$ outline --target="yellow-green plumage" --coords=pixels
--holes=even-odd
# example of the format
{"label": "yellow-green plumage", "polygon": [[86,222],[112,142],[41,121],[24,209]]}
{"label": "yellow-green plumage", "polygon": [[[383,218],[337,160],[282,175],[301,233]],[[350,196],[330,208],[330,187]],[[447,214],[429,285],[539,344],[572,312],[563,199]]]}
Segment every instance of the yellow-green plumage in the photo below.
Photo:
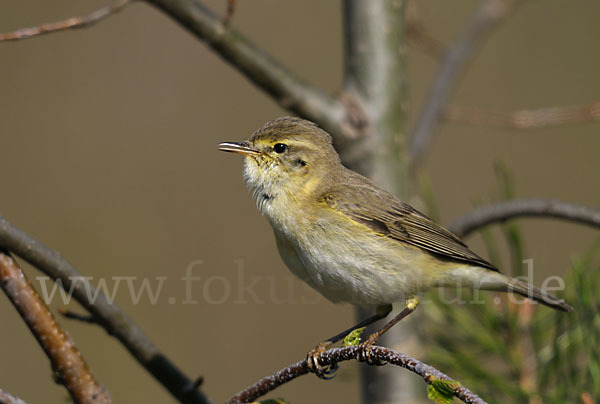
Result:
{"label": "yellow-green plumage", "polygon": [[286,117],[271,121],[255,132],[247,143],[221,143],[221,150],[237,152],[245,155],[244,177],[261,211],[272,225],[280,254],[288,267],[298,276],[330,300],[361,305],[387,305],[407,298],[431,287],[461,285],[476,288],[506,291],[510,289],[554,308],[570,311],[570,307],[560,300],[534,287],[502,275],[494,266],[473,252],[457,237],[410,206],[402,202],[364,177],[346,168],[342,165],[327,133],[308,121]]}

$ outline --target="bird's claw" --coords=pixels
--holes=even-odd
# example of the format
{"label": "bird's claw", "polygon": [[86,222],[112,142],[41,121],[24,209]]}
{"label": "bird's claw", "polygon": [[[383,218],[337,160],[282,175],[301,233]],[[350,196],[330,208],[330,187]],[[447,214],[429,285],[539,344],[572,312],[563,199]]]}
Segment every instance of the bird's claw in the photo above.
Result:
{"label": "bird's claw", "polygon": [[338,368],[337,363],[333,363],[329,365],[324,366],[319,363],[318,357],[328,349],[328,347],[332,345],[331,342],[326,341],[319,344],[313,349],[309,351],[306,358],[307,364],[309,371],[313,373],[318,377],[322,379],[327,380],[333,379]]}
{"label": "bird's claw", "polygon": [[370,335],[365,341],[358,345],[358,349],[357,360],[360,362],[365,362],[370,365],[379,366],[386,365],[387,361],[382,360],[372,357],[371,353],[371,349],[377,340],[377,338],[374,338],[374,335]]}

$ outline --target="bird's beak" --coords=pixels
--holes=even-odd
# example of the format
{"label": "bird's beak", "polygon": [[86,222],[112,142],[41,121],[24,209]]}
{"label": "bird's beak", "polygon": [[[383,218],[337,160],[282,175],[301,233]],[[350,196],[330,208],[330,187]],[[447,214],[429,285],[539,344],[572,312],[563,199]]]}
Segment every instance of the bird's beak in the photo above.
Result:
{"label": "bird's beak", "polygon": [[251,147],[248,142],[224,142],[219,144],[219,150],[227,152],[231,152],[241,154],[247,156],[256,155],[260,153],[259,151]]}

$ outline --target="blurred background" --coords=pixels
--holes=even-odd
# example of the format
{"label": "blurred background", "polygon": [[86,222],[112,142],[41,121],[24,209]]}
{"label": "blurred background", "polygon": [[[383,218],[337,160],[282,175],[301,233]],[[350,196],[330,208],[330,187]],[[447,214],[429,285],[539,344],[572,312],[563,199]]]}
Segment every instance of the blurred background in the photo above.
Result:
{"label": "blurred background", "polygon": [[[319,341],[354,323],[354,309],[329,303],[293,278],[280,260],[269,225],[258,213],[241,179],[241,158],[217,152],[217,142],[246,139],[262,123],[287,113],[180,26],[142,2],[90,28],[0,44],[0,172],[4,173],[0,197],[0,213],[15,225],[55,249],[94,281],[120,276],[137,277],[136,290],[147,277],[154,291],[160,282],[155,277],[166,277],[154,305],[145,293],[136,305],[123,282],[115,300],[169,357],[191,377],[204,376],[203,390],[218,403],[260,378],[300,359]],[[493,199],[498,189],[494,165],[501,161],[515,177],[515,196],[556,198],[599,208],[600,139],[598,122],[524,131],[443,123],[420,172],[434,197],[441,222],[447,224],[476,205]],[[525,1],[492,35],[465,74],[452,102],[506,111],[561,105],[586,105],[600,100],[599,2],[590,0]],[[240,1],[232,24],[306,79],[335,94],[341,86],[342,48],[340,2],[273,0]],[[1,341],[0,387],[32,403],[65,403],[67,391],[53,383],[48,360],[4,295],[0,296]],[[117,402],[171,403],[175,401],[117,342],[99,327],[61,319],[97,376]],[[585,252],[599,234],[585,227],[551,220],[522,220],[527,257],[535,259],[534,282],[539,285],[546,276],[566,274],[573,256]],[[0,31],[4,32],[87,13],[106,1],[25,0],[3,2]],[[348,362],[333,381],[323,382],[304,376],[271,394],[294,402],[359,402],[358,365]],[[447,2],[419,0],[419,16],[432,34],[447,44],[453,40],[476,5],[476,1]],[[410,115],[416,115],[439,63],[412,47],[409,52]],[[187,269],[202,280],[192,282],[190,305],[183,278]],[[225,0],[205,2],[218,13],[225,13]],[[474,250],[486,255],[480,238],[467,239]],[[41,273],[24,265],[39,290]],[[51,307],[65,307],[56,296]]]}

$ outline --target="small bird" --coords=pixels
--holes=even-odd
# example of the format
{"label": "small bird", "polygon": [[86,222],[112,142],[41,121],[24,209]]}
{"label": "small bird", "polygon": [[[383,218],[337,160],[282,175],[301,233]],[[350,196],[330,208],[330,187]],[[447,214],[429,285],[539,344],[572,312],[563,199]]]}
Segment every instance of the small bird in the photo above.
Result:
{"label": "small bird", "polygon": [[256,131],[247,142],[220,142],[219,150],[244,155],[243,177],[259,209],[272,226],[280,256],[293,273],[332,302],[343,302],[375,308],[375,315],[318,345],[306,356],[310,369],[322,378],[336,369],[325,369],[318,363],[318,355],[353,330],[386,317],[392,311],[392,303],[406,301],[406,307],[381,329],[368,337],[359,347],[359,360],[371,361],[369,349],[381,335],[417,307],[419,293],[434,287],[466,287],[485,290],[513,292],[559,310],[570,312],[572,308],[563,301],[535,287],[504,275],[493,265],[473,252],[456,236],[421,213],[361,175],[344,167],[332,144],[331,136],[312,122],[294,117],[282,117],[269,122]]}

